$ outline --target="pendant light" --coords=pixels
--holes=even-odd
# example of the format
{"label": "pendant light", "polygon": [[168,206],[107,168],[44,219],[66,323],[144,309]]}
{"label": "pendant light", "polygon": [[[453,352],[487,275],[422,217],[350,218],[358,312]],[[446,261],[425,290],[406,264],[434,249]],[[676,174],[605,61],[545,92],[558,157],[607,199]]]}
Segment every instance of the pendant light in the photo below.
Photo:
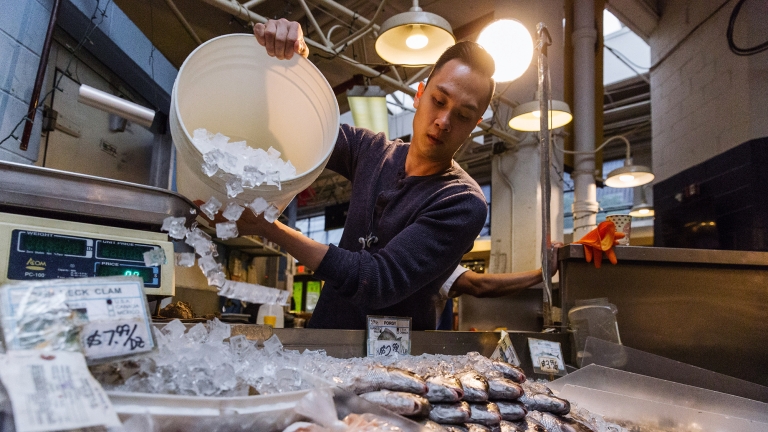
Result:
{"label": "pendant light", "polygon": [[375,47],[377,54],[386,61],[392,64],[407,66],[418,66],[434,64],[445,50],[456,43],[451,27],[447,20],[435,14],[423,11],[418,5],[418,0],[414,0],[412,8],[407,12],[398,14],[388,19],[381,25]]}
{"label": "pendant light", "polygon": [[496,68],[493,78],[496,82],[508,82],[519,78],[528,68],[531,62],[534,50],[533,41],[530,33],[523,24],[516,20],[510,19],[501,19],[493,22],[484,28],[479,35],[477,41],[491,56],[494,60]]}
{"label": "pendant light", "polygon": [[[512,117],[508,125],[513,129],[523,131],[540,131],[540,113],[538,100],[521,104],[514,108],[512,112]],[[552,100],[549,107],[549,129],[555,129],[570,123],[573,118],[567,103],[556,100]]]}
{"label": "pendant light", "polygon": [[384,132],[388,137],[388,113],[386,99],[386,93],[379,86],[368,86],[356,85],[346,93],[347,95],[355,126],[368,129],[374,132]]}

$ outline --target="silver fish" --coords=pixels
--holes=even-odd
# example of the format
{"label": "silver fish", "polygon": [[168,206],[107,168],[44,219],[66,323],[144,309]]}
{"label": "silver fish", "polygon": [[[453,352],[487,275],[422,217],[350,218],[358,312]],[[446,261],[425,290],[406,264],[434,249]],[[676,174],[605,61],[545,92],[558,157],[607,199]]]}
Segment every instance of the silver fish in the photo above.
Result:
{"label": "silver fish", "polygon": [[501,415],[498,407],[495,403],[489,402],[490,403],[470,404],[471,414],[469,422],[472,423],[481,424],[487,426],[491,426],[498,425],[501,420]]}
{"label": "silver fish", "polygon": [[433,404],[432,409],[429,414],[429,419],[442,424],[462,424],[467,422],[470,420],[471,410],[468,403],[463,401],[452,404]]}
{"label": "silver fish", "polygon": [[557,416],[553,414],[546,412],[533,411],[525,417],[535,420],[544,426],[548,432],[595,432],[592,428],[582,423],[570,418]]}
{"label": "silver fish", "polygon": [[509,425],[512,425],[518,429],[509,429],[510,432],[548,432],[545,427],[536,421],[529,418],[526,418],[518,422],[505,422]]}
{"label": "silver fish", "polygon": [[489,399],[494,400],[516,400],[524,393],[523,389],[518,383],[506,378],[493,378],[488,379],[489,389]]}
{"label": "silver fish", "polygon": [[499,426],[500,432],[525,432],[525,430],[522,426],[517,423],[512,422],[510,421],[502,420]]}
{"label": "silver fish", "polygon": [[460,381],[455,377],[451,375],[435,375],[426,377],[426,383],[429,390],[425,396],[430,402],[458,402],[464,397],[464,390]]}
{"label": "silver fish", "polygon": [[501,372],[504,377],[512,380],[518,383],[522,383],[526,381],[526,377],[523,370],[520,368],[511,364],[498,360],[494,360],[492,363],[493,367],[499,372]]}
{"label": "silver fish", "polygon": [[465,425],[467,429],[468,432],[492,432],[492,429],[484,425],[473,423],[466,423]]}
{"label": "silver fish", "polygon": [[445,432],[446,430],[443,426],[431,420],[424,420],[420,422],[419,423],[423,426],[423,430],[431,431],[436,432]]}
{"label": "silver fish", "polygon": [[488,400],[488,382],[483,376],[476,372],[470,371],[459,375],[458,378],[462,385],[464,392],[463,400],[470,402],[484,402]]}
{"label": "silver fish", "polygon": [[424,380],[412,372],[395,368],[373,367],[365,374],[355,378],[350,387],[351,390],[358,394],[374,392],[380,390],[386,390],[406,392],[419,395],[423,395],[427,393],[428,389]]}
{"label": "silver fish", "polygon": [[537,411],[548,412],[559,415],[567,415],[570,411],[570,404],[567,400],[550,395],[541,393],[539,394],[531,394],[525,393],[517,400],[522,403],[523,403],[528,411]]}
{"label": "silver fish", "polygon": [[525,418],[527,411],[525,407],[522,403],[518,402],[500,401],[495,401],[496,405],[498,406],[501,416],[503,420],[512,421],[517,421]]}
{"label": "silver fish", "polygon": [[431,407],[429,403],[424,397],[409,393],[383,390],[372,392],[359,395],[368,401],[383,407],[397,414],[408,416],[428,416]]}

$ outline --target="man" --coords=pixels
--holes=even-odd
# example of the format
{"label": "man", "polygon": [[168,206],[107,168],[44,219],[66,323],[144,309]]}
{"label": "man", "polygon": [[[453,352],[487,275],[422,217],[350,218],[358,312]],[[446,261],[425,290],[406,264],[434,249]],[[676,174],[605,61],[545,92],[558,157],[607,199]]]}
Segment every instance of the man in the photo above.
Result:
{"label": "man", "polygon": [[[277,222],[270,224],[260,217],[246,216],[240,233],[262,235],[282,246],[287,252],[312,269],[325,285],[308,326],[315,328],[364,329],[366,325],[366,315],[411,316],[413,330],[429,330],[437,328],[435,304],[440,287],[470,248],[483,225],[487,211],[484,197],[477,183],[452,160],[453,156],[482,118],[495,89],[493,59],[480,46],[472,42],[462,42],[449,49],[436,64],[425,85],[421,85],[414,99],[415,112],[411,144],[387,140],[385,135],[345,125],[340,126],[338,140],[327,167],[352,181],[352,194],[344,231],[338,246],[320,244]],[[254,34],[267,53],[281,59],[289,59],[296,53],[307,57],[308,53],[299,25],[283,20],[254,25]]]}

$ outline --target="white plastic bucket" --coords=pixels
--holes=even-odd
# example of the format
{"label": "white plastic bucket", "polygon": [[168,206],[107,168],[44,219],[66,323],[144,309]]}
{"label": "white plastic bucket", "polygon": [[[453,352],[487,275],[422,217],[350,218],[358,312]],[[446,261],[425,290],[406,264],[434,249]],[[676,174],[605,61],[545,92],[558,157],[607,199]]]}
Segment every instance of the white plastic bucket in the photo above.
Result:
{"label": "white plastic bucket", "polygon": [[192,143],[193,130],[201,128],[230,137],[230,142],[245,140],[249,146],[266,150],[271,146],[282,153],[281,158],[295,165],[297,174],[294,178],[281,179],[281,188],[265,184],[252,189],[247,188],[234,199],[242,205],[261,197],[278,207],[282,212],[296,194],[307,188],[322,172],[334,147],[338,132],[339,110],[333,91],[325,78],[311,62],[296,54],[291,60],[279,60],[269,56],[251,34],[231,34],[212,39],[201,45],[190,54],[181,67],[173,87],[169,120],[172,135],[177,151],[177,190],[189,199],[206,201],[213,195],[223,203],[233,201],[226,195],[226,180],[216,176],[210,177],[202,172],[203,156]]}

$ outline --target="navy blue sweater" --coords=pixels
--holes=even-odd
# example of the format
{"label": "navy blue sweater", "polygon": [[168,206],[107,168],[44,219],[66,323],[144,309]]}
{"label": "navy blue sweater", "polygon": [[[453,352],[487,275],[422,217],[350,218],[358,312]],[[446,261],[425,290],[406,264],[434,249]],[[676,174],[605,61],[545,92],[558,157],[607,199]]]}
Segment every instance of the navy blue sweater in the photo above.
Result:
{"label": "navy blue sweater", "polygon": [[[428,176],[405,176],[405,161],[410,145],[401,141],[389,141],[382,135],[342,124],[336,144],[327,167],[351,181],[352,191],[348,215],[338,248],[332,244],[314,274],[326,282],[308,326],[314,328],[365,329],[366,315],[411,316],[413,330],[434,330],[436,326],[435,304],[440,287],[459,263],[463,254],[470,250],[486,219],[487,207],[482,191],[474,180],[454,162],[452,167],[443,172]],[[360,238],[377,238],[364,248]]]}

